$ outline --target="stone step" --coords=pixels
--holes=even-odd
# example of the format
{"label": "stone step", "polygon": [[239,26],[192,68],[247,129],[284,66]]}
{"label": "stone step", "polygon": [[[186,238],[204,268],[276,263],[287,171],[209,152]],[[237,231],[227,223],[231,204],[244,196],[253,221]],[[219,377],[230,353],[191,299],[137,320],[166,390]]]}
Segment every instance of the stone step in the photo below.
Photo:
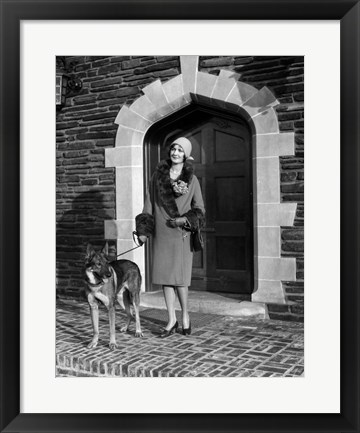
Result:
{"label": "stone step", "polygon": [[[262,303],[246,301],[242,300],[240,295],[219,293],[212,292],[196,291],[190,290],[188,304],[190,312],[197,312],[202,313],[223,315],[227,316],[248,317],[263,319],[269,319],[266,303]],[[165,299],[162,290],[158,291],[141,293],[141,307],[151,308],[166,309]],[[180,302],[176,298],[175,310],[181,310]]]}

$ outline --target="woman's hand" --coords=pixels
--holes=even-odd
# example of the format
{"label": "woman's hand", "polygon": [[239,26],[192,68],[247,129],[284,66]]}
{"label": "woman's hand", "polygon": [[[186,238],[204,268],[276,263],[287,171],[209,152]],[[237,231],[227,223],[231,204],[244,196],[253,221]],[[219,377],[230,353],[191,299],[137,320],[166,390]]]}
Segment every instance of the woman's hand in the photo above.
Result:
{"label": "woman's hand", "polygon": [[180,217],[176,218],[173,218],[168,220],[167,222],[169,226],[173,228],[182,227],[187,223],[187,219],[184,217]]}
{"label": "woman's hand", "polygon": [[140,245],[141,246],[146,243],[147,239],[147,237],[143,235],[139,235],[141,236],[138,236],[138,240]]}

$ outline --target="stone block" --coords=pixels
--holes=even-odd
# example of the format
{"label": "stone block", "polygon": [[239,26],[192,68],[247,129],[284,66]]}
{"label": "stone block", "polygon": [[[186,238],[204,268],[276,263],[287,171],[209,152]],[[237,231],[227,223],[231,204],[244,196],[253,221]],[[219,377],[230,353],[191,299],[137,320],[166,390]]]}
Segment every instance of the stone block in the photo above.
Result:
{"label": "stone block", "polygon": [[304,313],[304,305],[300,305],[299,304],[295,305],[292,305],[290,308],[291,313],[295,314],[299,314],[303,315]]}
{"label": "stone block", "polygon": [[257,257],[258,265],[258,280],[291,281],[296,281],[296,260],[293,258],[275,258]]}
{"label": "stone block", "polygon": [[252,118],[255,128],[256,134],[260,134],[279,133],[278,119],[276,113],[274,109],[270,108],[262,112],[258,115]]}
{"label": "stone block", "polygon": [[221,70],[212,93],[212,99],[221,107],[225,108],[225,101],[234,87],[239,78],[239,74],[237,74],[232,71],[225,70]]}
{"label": "stone block", "polygon": [[218,78],[221,80],[234,80],[234,82],[237,82],[239,80],[240,76],[241,75],[231,70],[229,70],[221,69],[219,73]]}
{"label": "stone block", "polygon": [[164,116],[171,113],[173,110],[166,97],[160,80],[157,80],[142,89],[142,90],[147,97],[155,107],[159,115]]}
{"label": "stone block", "polygon": [[135,68],[139,66],[141,62],[140,59],[131,59],[133,60],[123,61],[122,64],[122,69],[127,70],[125,69],[130,69]]}
{"label": "stone block", "polygon": [[196,77],[198,70],[199,56],[183,55],[185,56],[180,56],[180,62],[182,77],[184,94],[190,93],[190,92],[194,93],[196,84]]}
{"label": "stone block", "polygon": [[286,193],[303,193],[304,191],[304,182],[294,182],[294,183],[283,185],[281,187],[281,192]]}
{"label": "stone block", "polygon": [[163,89],[166,97],[169,103],[173,108],[175,110],[181,108],[189,103],[189,99],[185,98],[182,80],[182,75],[179,75],[163,84]]}
{"label": "stone block", "polygon": [[290,172],[285,172],[281,173],[281,181],[284,182],[291,182],[295,181],[298,175],[299,174],[295,171],[288,171]]}
{"label": "stone block", "polygon": [[295,135],[294,133],[273,133],[267,134],[257,135],[253,136],[253,153],[255,157],[283,156],[287,156],[294,155],[295,149],[294,139]]}
{"label": "stone block", "polygon": [[121,126],[119,126],[117,132],[115,142],[115,146],[117,147],[126,146],[130,146],[134,145],[136,146],[143,145],[143,141],[144,139],[145,133],[140,131],[137,131],[133,129]]}
{"label": "stone block", "polygon": [[289,229],[283,230],[281,235],[282,239],[287,240],[298,240],[303,241],[304,239],[304,229],[302,228],[295,228],[293,229]]}
{"label": "stone block", "polygon": [[122,146],[109,149],[105,149],[105,167],[117,167],[142,166],[143,162],[143,146]]}
{"label": "stone block", "polygon": [[200,95],[205,96],[210,98],[211,97],[216,83],[218,78],[214,75],[202,72],[198,72],[197,76],[196,85],[195,91],[196,95]]}
{"label": "stone block", "polygon": [[256,203],[280,203],[280,177],[279,158],[275,157],[270,157],[268,158],[260,158],[256,160],[256,177],[257,181],[256,186]]}
{"label": "stone block", "polygon": [[272,107],[279,105],[279,103],[271,91],[265,86],[259,91],[252,96],[244,102],[243,106],[251,117],[255,116]]}
{"label": "stone block", "polygon": [[247,84],[243,82],[237,82],[236,84],[231,91],[226,99],[227,102],[233,103],[239,106],[243,105],[243,103],[253,96],[255,94],[259,91],[258,90],[252,86]]}
{"label": "stone block", "polygon": [[159,113],[154,105],[149,99],[146,95],[140,97],[133,102],[129,108],[132,111],[138,114],[151,122],[153,122],[157,120],[162,117],[160,113]]}
{"label": "stone block", "polygon": [[[132,233],[124,233],[125,236],[120,236],[122,237],[117,238],[117,246],[116,244],[117,249],[116,254],[118,255],[123,253],[135,247],[134,242],[132,237]],[[128,256],[132,254],[131,253],[127,253],[117,259],[124,259],[133,260]],[[115,224],[118,222],[116,221],[112,221],[111,224]]]}
{"label": "stone block", "polygon": [[98,94],[98,101],[103,100],[115,98],[122,98],[138,94],[139,92],[138,88],[136,87],[126,87],[115,90],[107,91],[103,91]]}
{"label": "stone block", "polygon": [[280,257],[281,249],[280,227],[258,227],[257,230],[258,243],[257,252],[258,256],[269,257]]}
{"label": "stone block", "polygon": [[116,118],[115,123],[121,126],[137,130],[144,133],[151,124],[151,122],[145,119],[132,111],[127,107],[123,106],[119,112]]}
{"label": "stone block", "polygon": [[255,285],[257,290],[251,295],[252,302],[261,302],[270,303],[285,304],[285,294],[282,285],[280,281],[257,280]]}
{"label": "stone block", "polygon": [[[127,219],[125,220],[105,220],[104,225],[105,239],[109,240],[110,239],[116,239],[127,240],[132,246],[132,233],[135,228],[135,223],[134,219]],[[130,245],[127,249],[131,248]]]}
{"label": "stone block", "polygon": [[257,225],[260,226],[293,226],[295,217],[297,205],[296,203],[289,203],[267,204],[260,204],[260,203],[256,205]]}
{"label": "stone block", "polygon": [[116,168],[116,219],[130,219],[142,211],[144,200],[143,171],[143,167],[125,167],[121,168]]}
{"label": "stone block", "polygon": [[300,253],[304,252],[304,242],[302,241],[283,241],[282,246],[282,250],[285,252],[296,253]]}
{"label": "stone block", "polygon": [[232,64],[234,62],[233,61],[232,57],[219,57],[221,58],[217,58],[207,59],[202,61],[201,64],[202,67],[215,67],[228,66]]}

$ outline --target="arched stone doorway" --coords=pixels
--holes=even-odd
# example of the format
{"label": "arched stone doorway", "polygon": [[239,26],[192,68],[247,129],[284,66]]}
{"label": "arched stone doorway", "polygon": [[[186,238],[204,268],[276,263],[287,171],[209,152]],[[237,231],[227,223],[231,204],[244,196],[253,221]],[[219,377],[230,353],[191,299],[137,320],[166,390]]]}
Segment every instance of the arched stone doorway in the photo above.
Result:
{"label": "arched stone doorway", "polygon": [[[293,226],[296,210],[296,203],[280,203],[280,170],[279,155],[294,155],[294,133],[279,133],[278,121],[274,107],[279,103],[270,90],[265,87],[260,90],[238,80],[239,76],[231,71],[223,70],[216,76],[198,71],[198,56],[180,56],[181,74],[163,84],[158,79],[143,89],[144,95],[133,102],[129,107],[123,106],[116,119],[118,129],[115,148],[106,150],[106,166],[116,168],[116,220],[105,221],[105,239],[117,239],[117,247],[119,252],[129,249],[133,246],[131,234],[134,229],[134,218],[142,210],[144,195],[144,166],[143,149],[146,133],[150,127],[163,118],[175,113],[191,104],[197,104],[219,109],[246,120],[252,133],[253,195],[253,238],[254,288],[252,295],[252,301],[285,303],[281,281],[296,281],[296,267],[295,258],[281,257],[281,226]],[[144,249],[138,249],[126,256],[137,262],[144,274],[145,268],[145,260]]]}
{"label": "arched stone doorway", "polygon": [[[192,154],[195,173],[200,183],[206,211],[206,223],[203,231],[204,249],[194,254],[191,288],[193,290],[233,293],[240,295],[242,300],[249,300],[254,287],[253,282],[253,228],[252,213],[253,209],[252,190],[252,176],[251,133],[247,123],[238,116],[198,104],[192,104],[155,123],[145,134],[145,157],[144,164],[146,179],[150,178],[160,160],[167,159],[169,146],[176,137],[185,136],[192,142]],[[151,254],[147,254],[147,289],[160,290],[159,286],[152,287],[150,278],[151,268],[150,264]]]}

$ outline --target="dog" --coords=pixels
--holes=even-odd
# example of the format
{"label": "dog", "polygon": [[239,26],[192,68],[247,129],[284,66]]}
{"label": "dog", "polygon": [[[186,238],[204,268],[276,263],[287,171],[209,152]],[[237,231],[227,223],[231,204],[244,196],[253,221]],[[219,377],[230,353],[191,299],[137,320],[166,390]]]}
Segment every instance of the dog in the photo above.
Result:
{"label": "dog", "polygon": [[109,263],[108,254],[108,242],[100,252],[96,252],[90,243],[87,247],[85,262],[85,279],[86,283],[85,287],[87,300],[90,306],[91,318],[93,329],[93,336],[92,340],[87,347],[91,349],[97,346],[99,337],[99,319],[98,302],[103,303],[107,309],[109,314],[110,338],[109,346],[111,350],[117,349],[115,330],[115,303],[118,302],[125,311],[127,316],[127,323],[121,328],[121,332],[127,332],[131,321],[133,317],[131,313],[131,305],[135,314],[135,320],[136,324],[135,337],[143,337],[141,329],[139,312],[140,298],[141,276],[138,266],[133,262],[129,260],[116,260]]}

